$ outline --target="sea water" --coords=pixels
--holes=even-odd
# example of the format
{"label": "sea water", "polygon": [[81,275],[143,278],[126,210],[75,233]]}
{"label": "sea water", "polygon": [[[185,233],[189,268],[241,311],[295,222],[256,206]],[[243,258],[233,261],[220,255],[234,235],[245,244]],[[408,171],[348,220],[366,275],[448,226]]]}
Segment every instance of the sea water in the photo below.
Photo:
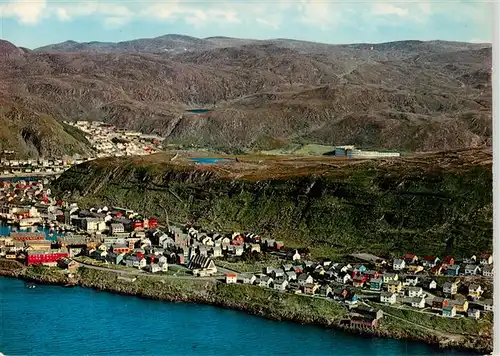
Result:
{"label": "sea water", "polygon": [[22,280],[0,277],[0,353],[7,355],[51,355],[55,356],[72,355],[210,355],[218,356],[233,355],[260,355],[264,356],[287,355],[340,355],[344,356],[371,355],[470,355],[456,351],[442,351],[422,343],[351,335],[343,332],[285,322],[272,321],[238,312],[209,306],[148,300],[130,296],[124,296],[77,287],[67,288],[57,286],[39,285],[33,289],[26,288]]}

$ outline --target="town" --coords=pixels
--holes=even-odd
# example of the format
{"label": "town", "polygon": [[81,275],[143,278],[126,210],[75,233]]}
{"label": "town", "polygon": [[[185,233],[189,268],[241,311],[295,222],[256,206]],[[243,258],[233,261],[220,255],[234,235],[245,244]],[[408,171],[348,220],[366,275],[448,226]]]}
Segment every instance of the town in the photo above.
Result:
{"label": "town", "polygon": [[[352,261],[340,263],[326,259],[312,261],[304,250],[289,248],[281,241],[264,237],[256,233],[223,233],[192,226],[160,226],[157,218],[144,216],[125,208],[100,206],[89,209],[80,209],[77,204],[53,199],[42,182],[22,182],[15,183],[4,182],[0,190],[3,198],[0,219],[12,229],[8,236],[0,237],[0,257],[21,262],[28,266],[43,265],[70,271],[80,267],[101,268],[124,272],[118,277],[133,282],[136,275],[163,275],[167,278],[210,278],[226,284],[238,283],[249,284],[283,293],[293,293],[315,298],[323,298],[345,305],[353,315],[348,321],[352,328],[376,328],[382,315],[376,311],[381,306],[411,310],[448,318],[466,317],[478,319],[494,310],[491,295],[493,264],[491,253],[483,253],[460,260],[452,257],[420,256],[409,253],[389,259],[363,253],[351,255]],[[35,226],[34,230],[45,227],[46,231],[22,231],[25,226]],[[235,266],[247,266],[245,272]]]}
{"label": "town", "polygon": [[22,176],[33,176],[52,175],[56,176],[61,174],[72,166],[103,157],[138,156],[156,153],[163,149],[161,143],[163,139],[156,135],[148,135],[137,132],[119,129],[111,125],[96,121],[83,121],[69,122],[63,122],[67,125],[75,127],[83,132],[91,147],[94,153],[86,158],[79,155],[57,159],[20,159],[12,158],[16,153],[12,151],[3,151],[0,157],[0,175],[5,177]]}

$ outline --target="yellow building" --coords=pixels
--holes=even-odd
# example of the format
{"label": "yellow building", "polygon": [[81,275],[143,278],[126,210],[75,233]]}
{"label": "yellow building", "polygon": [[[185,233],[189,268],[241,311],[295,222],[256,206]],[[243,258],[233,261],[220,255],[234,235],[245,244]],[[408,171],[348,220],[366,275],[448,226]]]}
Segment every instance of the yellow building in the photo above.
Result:
{"label": "yellow building", "polygon": [[451,303],[456,309],[457,312],[467,312],[468,308],[468,301],[464,299],[462,300],[452,300]]}
{"label": "yellow building", "polygon": [[387,291],[393,293],[399,293],[402,289],[402,284],[400,281],[396,281],[392,280],[387,283]]}
{"label": "yellow building", "polygon": [[408,268],[408,272],[416,273],[420,272],[424,270],[424,267],[419,265],[410,265]]}

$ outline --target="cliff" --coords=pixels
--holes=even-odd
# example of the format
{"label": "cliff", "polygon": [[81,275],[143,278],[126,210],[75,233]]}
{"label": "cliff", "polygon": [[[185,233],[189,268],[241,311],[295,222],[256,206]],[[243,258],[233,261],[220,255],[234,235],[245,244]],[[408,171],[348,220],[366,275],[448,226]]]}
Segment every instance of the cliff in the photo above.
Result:
{"label": "cliff", "polygon": [[73,167],[62,175],[54,184],[54,193],[60,197],[77,200],[82,204],[105,204],[109,206],[125,206],[143,214],[181,223],[189,223],[226,231],[249,231],[284,240],[286,245],[309,247],[314,256],[335,256],[361,251],[383,254],[409,253],[465,256],[492,249],[492,185],[491,152],[482,150],[459,151],[420,155],[390,160],[355,161],[321,158],[300,159],[289,157],[242,156],[236,161],[212,165],[195,165],[184,158],[169,161],[172,155],[162,154],[139,158],[119,158],[98,160]]}

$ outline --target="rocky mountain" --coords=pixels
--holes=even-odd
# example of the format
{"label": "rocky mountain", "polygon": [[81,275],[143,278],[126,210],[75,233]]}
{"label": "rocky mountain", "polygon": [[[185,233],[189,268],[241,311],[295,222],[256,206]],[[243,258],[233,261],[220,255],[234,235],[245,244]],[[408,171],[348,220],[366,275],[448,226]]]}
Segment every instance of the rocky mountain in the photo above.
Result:
{"label": "rocky mountain", "polygon": [[[345,144],[410,151],[428,151],[487,146],[491,140],[491,45],[435,41],[406,41],[378,44],[333,45],[282,39],[262,41],[215,37],[203,39],[177,35],[168,35],[152,39],[142,39],[117,43],[79,43],[71,41],[30,51],[20,49],[4,40],[0,45],[0,98],[4,105],[14,105],[25,112],[42,114],[57,120],[102,120],[119,126],[162,135],[170,142],[230,150],[279,147],[298,142],[312,142],[332,145]],[[194,108],[204,108],[206,112],[195,114],[187,111]]]}

